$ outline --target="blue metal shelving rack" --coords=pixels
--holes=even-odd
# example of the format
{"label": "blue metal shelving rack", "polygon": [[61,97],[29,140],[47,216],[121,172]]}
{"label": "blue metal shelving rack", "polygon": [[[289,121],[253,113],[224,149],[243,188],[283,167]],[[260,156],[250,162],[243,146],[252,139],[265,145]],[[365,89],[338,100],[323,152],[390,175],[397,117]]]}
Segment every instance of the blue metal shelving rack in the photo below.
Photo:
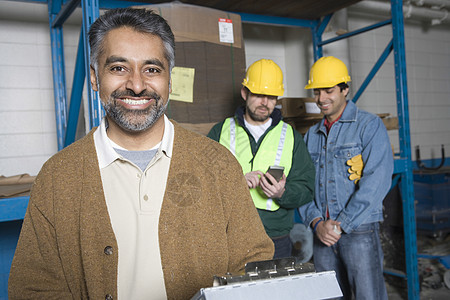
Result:
{"label": "blue metal shelving rack", "polygon": [[[363,83],[356,93],[352,101],[356,102],[392,51],[394,53],[397,107],[399,123],[400,157],[395,160],[393,185],[399,183],[401,185],[404,226],[406,270],[406,275],[399,271],[391,271],[390,274],[406,278],[408,285],[408,299],[419,299],[419,287],[417,253],[416,223],[414,205],[414,197],[409,124],[408,97],[407,88],[403,14],[403,0],[391,0],[391,19],[360,29],[345,34],[338,37],[323,41],[322,35],[332,16],[327,14],[322,20],[310,21],[294,20],[279,18],[274,18],[272,23],[278,25],[297,26],[310,28],[313,40],[314,60],[319,59],[323,54],[322,48],[327,44],[388,25],[392,25],[392,39],[386,47]],[[247,15],[241,14],[242,22],[268,23],[268,19],[264,16]]]}
{"label": "blue metal shelving rack", "polygon": [[[89,110],[89,122],[90,128],[99,125],[102,115],[101,107],[97,94],[91,88],[89,78],[90,71],[89,62],[89,46],[87,42],[87,32],[89,27],[98,16],[100,7],[104,8],[123,7],[143,4],[138,2],[110,0],[72,0],[68,1],[58,0],[34,1],[48,3],[49,20],[51,40],[56,122],[59,150],[74,142],[81,102],[83,86],[87,83]],[[393,274],[408,279],[408,299],[419,299],[419,289],[417,257],[416,224],[414,206],[414,199],[409,122],[403,16],[402,8],[403,0],[391,0],[391,19],[343,35],[326,41],[322,41],[322,35],[332,15],[328,15],[321,20],[304,20],[239,13],[243,22],[290,26],[296,26],[311,29],[315,61],[322,56],[322,47],[332,42],[384,26],[391,25],[393,37],[355,95],[353,101],[356,102],[371,80],[392,51],[394,56],[397,104],[399,124],[400,158],[395,160],[394,172],[396,176],[393,182],[401,184],[403,208],[406,263],[406,275],[400,272]],[[83,17],[78,49],[72,90],[69,107],[67,101],[63,45],[63,24],[80,3],[83,11]],[[2,204],[15,208],[14,216],[8,214],[9,209],[0,214],[0,222],[23,219],[28,198],[22,197],[10,199]]]}

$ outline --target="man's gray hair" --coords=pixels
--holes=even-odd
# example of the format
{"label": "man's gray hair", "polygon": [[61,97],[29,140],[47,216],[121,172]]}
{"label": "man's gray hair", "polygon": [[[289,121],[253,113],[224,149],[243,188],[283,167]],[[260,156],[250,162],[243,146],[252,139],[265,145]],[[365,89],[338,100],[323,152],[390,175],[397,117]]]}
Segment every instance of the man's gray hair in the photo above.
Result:
{"label": "man's gray hair", "polygon": [[161,38],[165,49],[164,53],[169,65],[169,71],[171,71],[175,64],[175,42],[173,32],[165,19],[152,11],[147,9],[124,8],[115,9],[109,10],[98,18],[92,25],[89,31],[90,57],[90,63],[97,75],[98,67],[98,59],[103,50],[103,42],[107,33],[114,29],[122,27],[128,27],[139,32],[152,34]]}

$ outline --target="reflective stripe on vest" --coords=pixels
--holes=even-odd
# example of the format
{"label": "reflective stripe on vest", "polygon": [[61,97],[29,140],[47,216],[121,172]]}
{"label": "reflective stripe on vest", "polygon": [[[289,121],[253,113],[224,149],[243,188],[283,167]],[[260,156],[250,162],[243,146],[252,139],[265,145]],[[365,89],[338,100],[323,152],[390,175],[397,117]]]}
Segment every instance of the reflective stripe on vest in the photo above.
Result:
{"label": "reflective stripe on vest", "polygon": [[[244,128],[236,124],[235,118],[229,118],[224,121],[219,142],[230,150],[240,163],[245,174],[252,171],[258,170],[265,173],[270,165],[279,165],[285,167],[284,172],[287,177],[292,164],[292,157],[294,142],[292,127],[281,121],[266,134],[255,156],[252,155],[249,137]],[[272,211],[276,211],[279,207],[278,203],[274,200],[266,196],[260,187],[250,190],[254,203],[257,208]]]}

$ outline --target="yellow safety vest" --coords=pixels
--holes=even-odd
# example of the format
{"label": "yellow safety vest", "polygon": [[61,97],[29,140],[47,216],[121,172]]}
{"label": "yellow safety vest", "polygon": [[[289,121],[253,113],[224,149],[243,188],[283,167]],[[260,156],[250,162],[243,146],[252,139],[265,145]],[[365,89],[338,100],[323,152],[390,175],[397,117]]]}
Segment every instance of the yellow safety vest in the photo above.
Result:
{"label": "yellow safety vest", "polygon": [[[284,175],[288,176],[292,164],[293,146],[294,148],[293,128],[281,120],[274,128],[268,132],[253,158],[249,137],[244,129],[236,123],[235,118],[227,118],[224,122],[222,128],[219,142],[230,150],[240,163],[245,174],[252,171],[258,170],[265,173],[269,166],[275,165],[284,166]],[[254,203],[257,208],[272,211],[278,210],[280,206],[277,202],[266,196],[260,187],[249,189]]]}

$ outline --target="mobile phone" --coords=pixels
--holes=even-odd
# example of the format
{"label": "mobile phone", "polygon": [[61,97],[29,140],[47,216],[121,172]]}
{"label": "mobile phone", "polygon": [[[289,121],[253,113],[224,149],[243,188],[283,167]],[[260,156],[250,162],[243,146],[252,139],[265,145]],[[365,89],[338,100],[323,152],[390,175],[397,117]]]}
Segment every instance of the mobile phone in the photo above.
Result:
{"label": "mobile phone", "polygon": [[278,166],[274,165],[269,167],[266,173],[268,173],[272,175],[277,181],[277,182],[282,178],[284,170],[284,167],[282,166]]}

